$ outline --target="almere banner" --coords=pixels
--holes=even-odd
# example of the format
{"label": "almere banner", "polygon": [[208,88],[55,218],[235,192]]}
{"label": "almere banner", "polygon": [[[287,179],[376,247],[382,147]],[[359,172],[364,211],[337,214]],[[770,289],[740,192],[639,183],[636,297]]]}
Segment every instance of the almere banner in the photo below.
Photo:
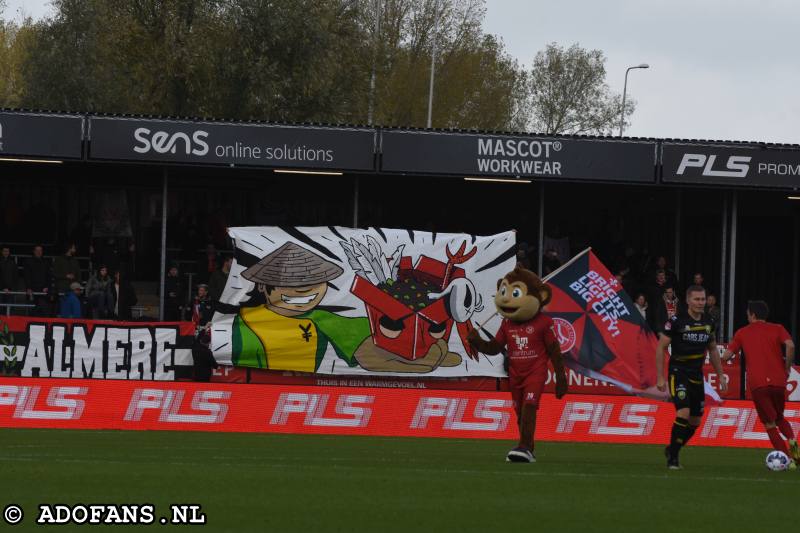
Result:
{"label": "almere banner", "polygon": [[470,330],[480,325],[493,334],[500,325],[493,302],[498,280],[514,268],[516,261],[515,233],[509,232],[488,236],[380,228],[354,229],[339,227],[246,227],[228,229],[235,246],[235,260],[213,322],[211,349],[218,364],[329,374],[421,374],[445,377],[468,376],[504,376],[502,355],[490,357],[474,351],[465,339]]}
{"label": "almere banner", "polygon": [[158,323],[101,321],[9,316],[0,318],[0,374],[7,376],[70,378],[117,379],[170,381],[176,379],[176,371],[191,375],[194,334],[194,324],[190,322]]}

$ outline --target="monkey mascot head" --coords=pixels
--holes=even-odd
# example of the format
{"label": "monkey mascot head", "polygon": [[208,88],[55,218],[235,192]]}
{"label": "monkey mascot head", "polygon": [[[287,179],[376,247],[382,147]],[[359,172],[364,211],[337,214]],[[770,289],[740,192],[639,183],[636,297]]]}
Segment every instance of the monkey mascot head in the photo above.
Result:
{"label": "monkey mascot head", "polygon": [[552,295],[551,289],[535,273],[518,266],[498,281],[497,290],[494,301],[499,314],[505,318],[515,322],[525,322],[535,317],[546,304],[550,302]]}

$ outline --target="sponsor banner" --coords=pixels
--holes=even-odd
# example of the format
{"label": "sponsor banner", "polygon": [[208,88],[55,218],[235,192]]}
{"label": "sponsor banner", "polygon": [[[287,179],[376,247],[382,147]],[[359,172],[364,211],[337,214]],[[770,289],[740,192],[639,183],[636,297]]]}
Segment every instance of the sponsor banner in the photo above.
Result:
{"label": "sponsor banner", "polygon": [[90,129],[90,146],[89,159],[120,160],[269,167],[374,171],[375,130],[366,129],[281,126],[263,124],[149,120],[122,118],[91,117],[89,121]]}
{"label": "sponsor banner", "polygon": [[525,136],[509,136],[403,131],[383,131],[381,143],[382,151],[381,171],[424,174],[446,174],[460,176],[510,176],[547,178],[555,180],[573,180],[622,181],[645,183],[655,183],[656,147],[655,142],[640,142]]}
{"label": "sponsor banner", "polygon": [[[787,401],[795,402],[800,401],[800,377],[800,366],[794,365],[790,370],[787,380],[787,388],[786,395]],[[745,399],[752,399],[752,392],[748,386],[745,392]],[[738,357],[733,358],[738,360]]]}
{"label": "sponsor banner", "polygon": [[[468,438],[517,440],[516,420],[509,394],[500,392],[400,390],[394,389],[252,385],[247,386],[219,383],[144,383],[22,378],[0,378],[0,426],[85,429],[172,430]],[[560,401],[547,393],[543,399],[538,415],[536,437],[540,440],[662,444],[668,441],[674,415],[673,405],[627,396],[568,395]],[[750,401],[730,401],[707,409],[702,424],[692,441],[693,445],[754,447],[771,447]],[[800,404],[790,402],[784,414],[796,430],[800,430]]]}
{"label": "sponsor banner", "polygon": [[437,378],[433,377],[418,379],[398,376],[364,375],[339,376],[319,375],[294,372],[285,372],[256,369],[248,369],[250,374],[250,383],[260,384],[357,387],[412,389],[478,390],[493,391],[499,390],[498,378],[481,377]]}
{"label": "sponsor banner", "polygon": [[[582,374],[572,369],[567,369],[567,376],[569,387],[569,394],[616,395],[624,395],[626,391],[614,385],[601,379],[595,379]],[[704,374],[707,385],[712,388],[724,399],[740,399],[741,368],[739,363],[735,358],[723,364],[723,368],[728,385],[728,389],[724,394],[720,391],[717,377],[712,365],[707,362],[704,366]],[[555,377],[552,369],[548,367],[548,376],[545,387],[545,392],[555,393]],[[508,390],[507,380],[500,379],[500,390]],[[800,401],[800,392],[797,396],[793,401]],[[800,379],[800,373],[797,378]]]}
{"label": "sponsor banner", "polygon": [[[737,357],[722,363],[723,370],[728,386],[728,390],[724,393],[720,391],[719,384],[716,373],[707,356],[703,369],[706,384],[712,388],[719,394],[722,399],[739,399],[741,396],[741,368],[740,359]],[[724,353],[725,345],[718,345],[720,354]]]}
{"label": "sponsor banner", "polygon": [[664,143],[662,156],[663,182],[707,184],[718,184],[732,186],[741,186],[794,188],[800,185],[800,150],[779,149],[762,146],[750,146],[744,145],[732,147],[728,146]]}
{"label": "sponsor banner", "polygon": [[497,281],[515,267],[515,233],[480,236],[382,228],[354,229],[339,227],[254,227],[228,229],[235,246],[235,260],[212,322],[212,352],[219,364],[322,374],[349,375],[407,375],[444,377],[505,376],[502,356],[487,356],[476,352],[465,339],[476,323],[496,331],[501,321],[492,304]]}
{"label": "sponsor banner", "polygon": [[210,382],[231,383],[249,383],[249,377],[248,377],[250,369],[223,365],[221,365],[214,369],[213,368],[210,378]]}
{"label": "sponsor banner", "polygon": [[80,116],[0,112],[0,156],[17,156],[40,157],[50,159],[80,159],[82,155],[82,144],[84,119]]}
{"label": "sponsor banner", "polygon": [[129,380],[175,380],[177,370],[181,375],[190,374],[193,363],[191,350],[194,339],[194,326],[191,322],[157,323],[100,321],[10,316],[0,318],[0,369],[3,375],[13,375],[26,377],[83,378]]}

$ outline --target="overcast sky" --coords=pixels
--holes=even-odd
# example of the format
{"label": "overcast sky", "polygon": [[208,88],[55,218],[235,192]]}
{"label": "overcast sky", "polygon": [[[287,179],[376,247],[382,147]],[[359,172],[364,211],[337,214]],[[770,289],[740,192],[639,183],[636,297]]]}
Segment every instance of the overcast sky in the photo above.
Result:
{"label": "overcast sky", "polygon": [[[637,100],[637,109],[625,134],[631,136],[800,143],[800,2],[788,0],[488,0],[484,30],[502,37],[509,52],[523,65],[529,67],[535,54],[551,41],[567,46],[577,42],[584,48],[603,50],[607,59],[607,80],[612,89],[622,93],[626,67],[648,62],[650,69],[630,71],[627,94]],[[46,0],[7,0],[6,18],[17,17],[20,8],[37,19],[50,11]]]}

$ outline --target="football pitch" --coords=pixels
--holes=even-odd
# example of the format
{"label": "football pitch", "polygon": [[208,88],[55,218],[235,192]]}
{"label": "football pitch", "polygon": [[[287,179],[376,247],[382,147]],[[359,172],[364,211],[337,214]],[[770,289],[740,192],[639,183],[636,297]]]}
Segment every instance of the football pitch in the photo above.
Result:
{"label": "football pitch", "polygon": [[[684,533],[694,531],[753,531],[790,528],[795,522],[800,471],[772,473],[763,466],[766,450],[689,447],[683,454],[684,471],[666,471],[660,446],[539,442],[537,464],[507,464],[503,459],[512,442],[471,440],[181,432],[149,432],[0,429],[0,509],[14,503],[24,508],[24,521],[12,527],[0,520],[2,531],[115,531],[136,528],[168,530],[190,526],[159,525],[159,517],[169,515],[169,504],[200,504],[208,524],[190,528],[203,531],[349,532],[368,531],[554,531],[664,531]],[[154,504],[156,521],[150,526],[88,525],[36,526],[39,503],[58,504]]]}

